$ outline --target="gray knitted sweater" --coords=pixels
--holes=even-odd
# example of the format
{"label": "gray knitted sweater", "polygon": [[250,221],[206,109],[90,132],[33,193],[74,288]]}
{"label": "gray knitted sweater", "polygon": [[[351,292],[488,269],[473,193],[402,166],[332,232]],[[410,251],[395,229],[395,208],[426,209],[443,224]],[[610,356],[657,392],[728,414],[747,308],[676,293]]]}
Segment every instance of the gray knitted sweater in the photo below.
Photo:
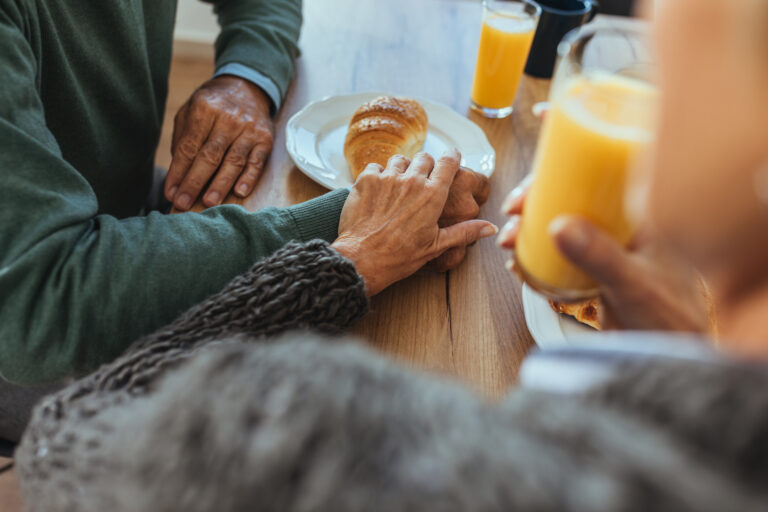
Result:
{"label": "gray knitted sweater", "polygon": [[368,310],[363,285],[353,266],[323,242],[288,245],[166,328],[136,343],[123,357],[46,399],[37,407],[16,456],[25,501],[31,512],[88,511],[98,512],[383,511],[523,511],[582,510],[595,511],[766,510],[768,500],[768,377],[762,369],[727,363],[658,362],[624,363],[618,377],[580,396],[565,396],[515,389],[500,403],[490,404],[454,382],[405,369],[351,341],[341,341],[305,332],[337,333]]}

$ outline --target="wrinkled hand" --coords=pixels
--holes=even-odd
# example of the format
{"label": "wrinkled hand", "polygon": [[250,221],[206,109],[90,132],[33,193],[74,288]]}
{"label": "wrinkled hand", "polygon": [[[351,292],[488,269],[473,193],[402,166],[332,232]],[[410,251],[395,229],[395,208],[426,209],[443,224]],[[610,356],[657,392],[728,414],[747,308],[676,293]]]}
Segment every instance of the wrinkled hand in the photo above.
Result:
{"label": "wrinkled hand", "polygon": [[204,205],[209,207],[220,204],[234,187],[234,193],[241,197],[247,196],[253,189],[273,146],[273,126],[269,114],[270,100],[260,88],[246,80],[233,76],[223,75],[206,81],[180,109],[175,118],[172,145],[172,160],[166,180],[164,191],[166,197],[179,210],[188,210],[201,193],[211,177],[215,175],[203,198]]}
{"label": "wrinkled hand", "polygon": [[[447,227],[468,220],[476,218],[479,214],[480,208],[488,199],[490,192],[490,183],[488,178],[465,167],[460,167],[451,187],[446,205],[438,222],[440,227]],[[466,258],[467,246],[460,246],[448,250],[440,256],[426,265],[428,269],[439,272],[443,272],[455,268]]]}
{"label": "wrinkled hand", "polygon": [[[706,298],[706,288],[697,273],[660,245],[648,229],[641,231],[628,249],[624,249],[608,235],[586,220],[572,216],[562,216],[551,222],[549,230],[558,248],[568,259],[587,273],[599,284],[602,297],[601,323],[605,329],[631,329],[706,332],[710,325],[710,313]],[[502,209],[512,217],[499,234],[498,242],[501,247],[514,250],[525,199],[530,182],[530,176],[509,195]]]}
{"label": "wrinkled hand", "polygon": [[[488,178],[465,167],[460,167],[451,185],[447,201],[438,222],[439,227],[447,227],[468,220],[476,218],[479,214],[480,208],[488,199],[490,192],[490,182]],[[466,258],[467,246],[460,246],[449,249],[437,258],[427,263],[426,268],[433,271],[442,272],[455,268]],[[410,165],[411,161],[405,157],[402,157],[405,166]]]}
{"label": "wrinkled hand", "polygon": [[498,229],[489,222],[481,220],[467,220],[443,228],[438,224],[449,197],[451,187],[459,170],[460,155],[456,149],[445,153],[436,163],[427,153],[418,153],[411,162],[399,155],[392,157],[385,169],[376,164],[369,164],[357,180],[344,206],[339,223],[339,236],[331,246],[353,262],[364,281],[368,295],[374,295],[393,283],[411,275],[427,263],[454,247],[465,247],[484,237],[492,236]]}

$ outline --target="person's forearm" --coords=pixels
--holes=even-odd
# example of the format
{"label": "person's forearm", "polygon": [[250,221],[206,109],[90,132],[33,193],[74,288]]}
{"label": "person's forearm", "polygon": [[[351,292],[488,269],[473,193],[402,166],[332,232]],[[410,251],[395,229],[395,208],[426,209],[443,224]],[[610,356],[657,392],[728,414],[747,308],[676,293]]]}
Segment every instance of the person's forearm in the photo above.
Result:
{"label": "person's forearm", "polygon": [[[235,70],[234,74],[246,78],[242,73],[237,71],[239,65],[256,72],[260,77],[257,83],[272,99],[278,109],[295,71],[294,60],[299,52],[297,45],[302,21],[301,0],[206,0],[214,4],[221,30],[216,42],[216,71],[224,69]],[[271,83],[264,83],[261,77],[266,77]]]}
{"label": "person's forearm", "polygon": [[[103,215],[91,217],[96,209],[75,194],[63,201],[23,201],[39,205],[34,219],[22,220],[21,231],[7,218],[0,236],[6,250],[3,272],[0,277],[0,378],[19,384],[37,384],[87,372],[119,355],[134,340],[169,322],[183,310],[213,294],[234,276],[291,240],[335,239],[339,217],[347,192],[341,191],[301,205],[283,209],[272,208],[250,214],[238,206],[222,206],[203,213],[167,216],[154,213],[149,216],[122,220]],[[10,210],[19,213],[25,206],[6,203]],[[74,193],[63,184],[60,190]]]}
{"label": "person's forearm", "polygon": [[113,389],[121,385],[110,380],[137,367],[142,367],[145,382],[151,381],[160,370],[179,359],[188,357],[190,352],[205,344],[239,334],[262,338],[277,335],[291,330],[304,329],[331,334],[340,333],[368,311],[368,302],[363,281],[352,262],[342,256],[322,239],[304,243],[292,242],[238,276],[219,292],[188,310],[171,324],[136,342],[121,359],[111,364],[111,369],[102,368],[95,377],[101,385]]}
{"label": "person's forearm", "polygon": [[[133,395],[140,394],[166,370],[206,344],[215,343],[240,334],[247,334],[251,339],[275,336],[291,330],[304,329],[330,334],[340,333],[369,310],[363,281],[352,263],[337,252],[324,240],[314,240],[306,243],[292,242],[255,264],[247,271],[230,281],[222,290],[189,309],[168,325],[136,341],[122,356],[72,385],[62,397],[51,399],[67,407],[73,406],[66,397],[82,397],[99,389],[114,391],[124,390]],[[142,379],[125,379],[124,375],[139,375]]]}

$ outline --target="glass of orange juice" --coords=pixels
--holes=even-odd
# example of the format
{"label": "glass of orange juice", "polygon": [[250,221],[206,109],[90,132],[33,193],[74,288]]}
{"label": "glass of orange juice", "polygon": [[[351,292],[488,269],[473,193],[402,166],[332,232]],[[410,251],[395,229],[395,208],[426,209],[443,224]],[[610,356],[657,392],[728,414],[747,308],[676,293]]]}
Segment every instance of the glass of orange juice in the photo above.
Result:
{"label": "glass of orange juice", "polygon": [[564,301],[590,298],[598,294],[596,282],[561,255],[548,231],[551,221],[562,215],[575,215],[587,219],[626,246],[634,235],[635,225],[625,211],[625,193],[629,171],[654,139],[655,108],[658,94],[651,80],[652,61],[644,29],[637,28],[605,28],[583,27],[565,37],[559,48],[559,61],[550,95],[551,108],[542,128],[533,169],[533,181],[526,201],[515,251],[516,266],[528,284],[548,296]]}
{"label": "glass of orange juice", "polygon": [[529,0],[516,1],[510,0],[483,0],[483,18],[475,73],[471,97],[471,107],[487,117],[501,118],[511,115],[516,94],[528,56],[541,12],[541,7]]}

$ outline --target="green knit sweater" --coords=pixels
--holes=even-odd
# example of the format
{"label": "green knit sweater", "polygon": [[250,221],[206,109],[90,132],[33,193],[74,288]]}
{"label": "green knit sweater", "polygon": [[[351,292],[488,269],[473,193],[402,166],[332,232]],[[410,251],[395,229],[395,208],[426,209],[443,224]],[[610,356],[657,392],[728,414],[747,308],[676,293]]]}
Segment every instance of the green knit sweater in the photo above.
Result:
{"label": "green knit sweater", "polygon": [[[85,372],[118,355],[135,339],[173,320],[181,312],[220,289],[231,278],[292,239],[335,238],[346,191],[336,192],[299,206],[249,213],[237,206],[221,206],[199,214],[137,216],[147,196],[165,106],[176,0],[0,0],[0,311],[0,377],[19,384],[39,383]],[[293,74],[301,17],[300,0],[221,0],[214,3],[222,29],[216,44],[217,67],[238,62],[271,78],[283,95]]]}

